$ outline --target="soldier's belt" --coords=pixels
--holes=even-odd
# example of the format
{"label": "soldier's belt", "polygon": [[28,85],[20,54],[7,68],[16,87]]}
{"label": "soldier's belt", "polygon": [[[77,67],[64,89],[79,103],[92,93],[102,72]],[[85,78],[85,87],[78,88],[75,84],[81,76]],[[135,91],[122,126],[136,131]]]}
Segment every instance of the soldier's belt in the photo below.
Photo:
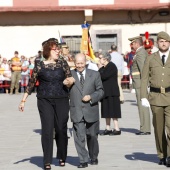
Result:
{"label": "soldier's belt", "polygon": [[165,88],[161,87],[160,88],[150,87],[150,92],[162,93],[165,94],[165,93],[170,92],[170,87]]}
{"label": "soldier's belt", "polygon": [[140,75],[140,72],[133,72],[132,75]]}

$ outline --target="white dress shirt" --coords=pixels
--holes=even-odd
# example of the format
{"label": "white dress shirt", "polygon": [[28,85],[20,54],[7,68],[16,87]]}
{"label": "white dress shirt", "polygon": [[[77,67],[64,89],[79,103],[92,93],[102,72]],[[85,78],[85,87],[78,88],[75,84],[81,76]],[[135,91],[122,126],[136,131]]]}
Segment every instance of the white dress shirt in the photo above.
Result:
{"label": "white dress shirt", "polygon": [[167,51],[164,53],[163,54],[160,50],[159,52],[161,60],[162,60],[162,56],[165,55],[165,64],[169,55],[169,50]]}
{"label": "white dress shirt", "polygon": [[[82,73],[84,78],[85,81],[85,75],[86,71],[85,69]],[[78,70],[77,73],[79,81],[80,81],[80,76],[81,76]]]}

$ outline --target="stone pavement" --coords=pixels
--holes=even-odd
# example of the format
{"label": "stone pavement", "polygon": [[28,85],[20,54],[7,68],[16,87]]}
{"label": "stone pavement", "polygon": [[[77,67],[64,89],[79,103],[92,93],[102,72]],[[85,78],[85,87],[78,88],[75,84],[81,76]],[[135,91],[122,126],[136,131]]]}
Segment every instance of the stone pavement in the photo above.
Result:
{"label": "stone pavement", "polygon": [[[41,141],[40,136],[41,131],[40,120],[38,112],[36,105],[36,101],[35,92],[32,95],[28,97],[25,108],[25,111],[21,113],[18,110],[18,105],[21,99],[22,94],[18,95],[12,95],[0,94],[0,105],[1,109],[0,114],[0,170],[39,170],[43,168],[42,155]],[[139,123],[138,114],[135,97],[135,94],[125,92],[125,98],[126,102],[122,105],[122,119],[119,120],[120,127],[123,133],[119,136],[99,136],[99,144],[100,148],[99,159],[99,163],[97,166],[93,166],[89,165],[86,169],[93,170],[97,169],[98,170],[113,170],[159,170],[168,169],[164,166],[157,165],[158,159],[156,153],[155,145],[154,141],[153,128],[152,129],[152,134],[147,136],[136,136],[135,134],[139,127]],[[58,160],[55,159],[56,147],[54,144],[54,157],[52,167],[53,170],[60,168],[64,170],[76,170],[79,162],[75,148],[73,138],[72,136],[69,140],[68,149],[68,155],[67,162],[65,167],[58,167]],[[100,127],[101,131],[105,129],[105,123],[104,119],[101,119]],[[69,121],[68,125],[70,134],[71,132],[72,123]]]}

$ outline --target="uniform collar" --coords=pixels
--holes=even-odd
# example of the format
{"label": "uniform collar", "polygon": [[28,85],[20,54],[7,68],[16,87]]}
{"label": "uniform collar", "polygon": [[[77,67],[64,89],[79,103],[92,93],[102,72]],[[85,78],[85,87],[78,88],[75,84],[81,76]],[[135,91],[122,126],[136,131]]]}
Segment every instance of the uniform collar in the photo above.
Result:
{"label": "uniform collar", "polygon": [[163,54],[164,55],[166,56],[164,57],[168,57],[169,55],[169,50],[167,50],[167,51],[163,53],[160,51],[159,52],[161,58]]}

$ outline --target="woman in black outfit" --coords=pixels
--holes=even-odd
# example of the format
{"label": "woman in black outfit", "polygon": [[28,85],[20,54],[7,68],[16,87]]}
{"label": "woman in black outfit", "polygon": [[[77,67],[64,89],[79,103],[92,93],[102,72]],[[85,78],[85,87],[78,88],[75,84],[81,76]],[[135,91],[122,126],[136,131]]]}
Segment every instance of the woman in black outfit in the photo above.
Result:
{"label": "woman in black outfit", "polygon": [[[105,131],[100,135],[120,135],[121,133],[121,132],[118,125],[118,118],[121,118],[121,112],[119,96],[120,95],[119,90],[117,79],[117,69],[116,65],[112,62],[110,61],[111,59],[111,57],[109,53],[104,54],[106,55],[100,55],[100,64],[104,66],[99,69],[104,89],[104,97],[101,102],[101,112],[102,118],[106,118],[106,127]],[[114,125],[114,129],[113,132],[110,128],[111,117],[113,120]]]}
{"label": "woman in black outfit", "polygon": [[59,166],[65,166],[65,162],[67,155],[67,146],[68,142],[67,133],[67,123],[68,119],[69,107],[68,88],[65,86],[72,86],[69,84],[67,85],[67,81],[64,79],[69,78],[72,83],[74,82],[74,78],[72,76],[68,65],[66,61],[59,56],[60,50],[58,46],[58,42],[55,40],[47,40],[43,45],[43,56],[46,60],[36,62],[33,71],[32,75],[23,97],[19,106],[19,110],[22,111],[24,110],[24,104],[26,101],[26,99],[31,93],[37,80],[39,81],[39,85],[37,91],[37,104],[40,116],[42,128],[42,137],[41,137],[44,156],[44,170],[50,170],[51,168],[52,159],[53,153],[53,128],[55,128],[56,134],[57,156],[59,160]]}

